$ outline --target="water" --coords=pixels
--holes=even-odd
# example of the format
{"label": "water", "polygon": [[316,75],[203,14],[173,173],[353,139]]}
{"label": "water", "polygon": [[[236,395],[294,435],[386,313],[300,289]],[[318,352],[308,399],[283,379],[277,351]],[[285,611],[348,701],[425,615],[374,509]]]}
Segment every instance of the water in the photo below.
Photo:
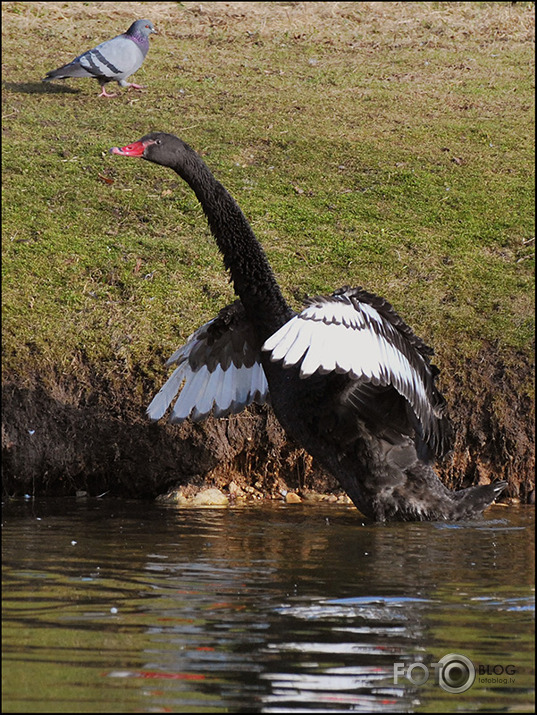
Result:
{"label": "water", "polygon": [[[226,508],[184,509],[153,504],[89,499],[6,503],[3,518],[3,712],[378,712],[531,711],[534,706],[533,674],[534,630],[534,509],[492,507],[482,520],[460,524],[365,524],[353,508],[335,505],[281,505]],[[469,671],[455,669],[461,655],[478,671],[473,686],[460,693],[449,692],[437,683],[433,664],[448,654],[455,654],[441,681],[451,688],[470,683]]]}

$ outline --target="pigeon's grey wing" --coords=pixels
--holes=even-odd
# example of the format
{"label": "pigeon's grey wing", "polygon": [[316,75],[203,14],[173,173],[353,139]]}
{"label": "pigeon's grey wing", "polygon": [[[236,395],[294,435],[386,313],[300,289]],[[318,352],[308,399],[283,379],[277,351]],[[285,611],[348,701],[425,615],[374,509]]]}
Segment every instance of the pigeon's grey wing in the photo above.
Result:
{"label": "pigeon's grey wing", "polygon": [[93,77],[103,82],[124,80],[139,69],[144,59],[144,54],[138,45],[131,39],[123,34],[104,42],[92,49],[78,56],[71,62],[47,74],[44,80],[61,79],[71,77]]}

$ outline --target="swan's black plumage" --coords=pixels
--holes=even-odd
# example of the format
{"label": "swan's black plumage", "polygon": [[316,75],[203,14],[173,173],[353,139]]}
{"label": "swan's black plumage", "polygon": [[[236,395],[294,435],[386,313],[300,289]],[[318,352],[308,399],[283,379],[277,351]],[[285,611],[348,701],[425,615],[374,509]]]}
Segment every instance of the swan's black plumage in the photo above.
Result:
{"label": "swan's black plumage", "polygon": [[330,295],[310,299],[297,315],[283,297],[264,252],[238,205],[194,150],[174,135],[154,132],[127,147],[111,149],[111,153],[140,157],[175,170],[190,186],[200,201],[240,300],[221,310],[217,317],[194,332],[167,363],[178,366],[147,409],[150,419],[160,419],[177,396],[170,418],[173,422],[237,413],[253,402],[270,401],[285,431],[335,476],[363,514],[376,520],[457,520],[479,515],[505,487],[504,482],[452,492],[443,485],[432,468],[433,458],[443,456],[450,447],[450,427],[444,415],[445,401],[434,384],[438,371],[430,361],[432,350],[406,325],[387,301],[360,288],[341,288]]}

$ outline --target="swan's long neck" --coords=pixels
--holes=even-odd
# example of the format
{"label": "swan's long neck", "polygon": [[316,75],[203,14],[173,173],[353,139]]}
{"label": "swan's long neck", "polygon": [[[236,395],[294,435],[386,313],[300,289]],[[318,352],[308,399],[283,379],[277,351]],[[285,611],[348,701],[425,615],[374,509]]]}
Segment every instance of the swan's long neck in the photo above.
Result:
{"label": "swan's long neck", "polygon": [[249,317],[263,341],[292,317],[293,312],[282,295],[265,253],[254,234],[247,220],[236,202],[222,184],[218,182],[200,157],[192,150],[183,159],[180,166],[174,166],[175,171],[188,183],[195,193],[205,213],[211,231],[223,256],[225,266],[230,272],[235,291],[240,298]]}

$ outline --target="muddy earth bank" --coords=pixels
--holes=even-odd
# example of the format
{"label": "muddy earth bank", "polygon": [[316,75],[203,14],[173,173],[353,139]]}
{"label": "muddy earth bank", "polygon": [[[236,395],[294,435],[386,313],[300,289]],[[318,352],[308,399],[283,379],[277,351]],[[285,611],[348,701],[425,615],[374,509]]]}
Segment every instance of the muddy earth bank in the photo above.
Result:
{"label": "muddy earth bank", "polygon": [[[218,489],[231,501],[237,498],[254,499],[310,499],[347,500],[335,479],[316,467],[309,455],[288,441],[269,407],[256,407],[232,417],[195,424],[187,422],[180,425],[152,424],[145,417],[145,407],[155,392],[155,385],[142,377],[125,380],[125,374],[103,378],[88,366],[78,369],[76,377],[56,374],[53,370],[22,377],[4,373],[2,389],[3,411],[2,429],[3,497],[88,494],[93,497],[105,493],[130,498],[164,498],[168,495],[192,496],[212,486]],[[502,499],[508,503],[531,503],[534,499],[534,403],[526,388],[533,383],[533,366],[520,354],[508,369],[491,347],[450,375],[444,369],[442,386],[456,434],[453,452],[436,466],[445,484],[456,489],[501,478],[510,483]]]}

